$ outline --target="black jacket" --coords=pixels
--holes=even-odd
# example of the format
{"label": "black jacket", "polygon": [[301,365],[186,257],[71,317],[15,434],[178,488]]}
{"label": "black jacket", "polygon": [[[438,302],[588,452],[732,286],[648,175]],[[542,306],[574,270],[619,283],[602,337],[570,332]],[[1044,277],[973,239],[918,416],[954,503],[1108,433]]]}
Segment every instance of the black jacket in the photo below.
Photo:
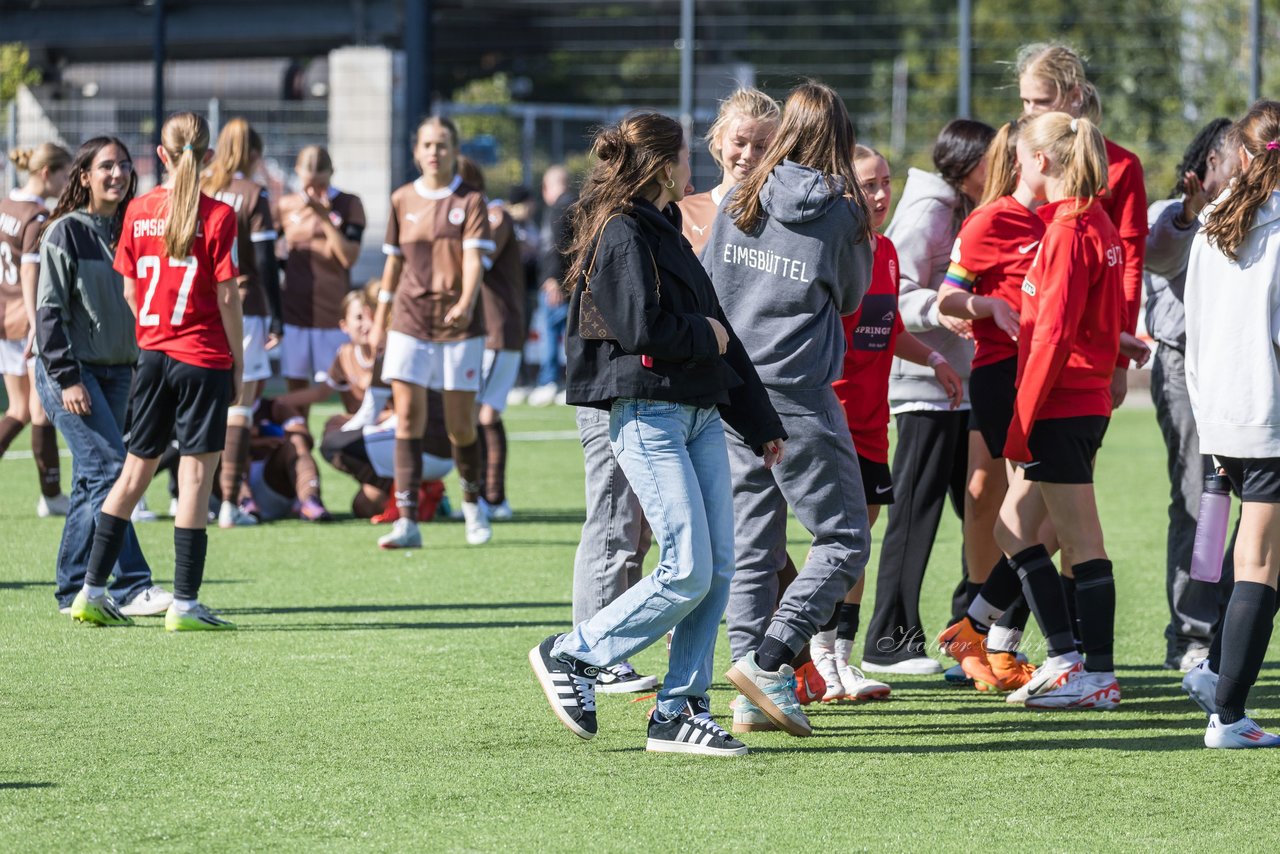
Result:
{"label": "black jacket", "polygon": [[577,200],[575,195],[570,191],[566,191],[550,206],[545,210],[540,231],[540,247],[538,265],[539,286],[548,279],[553,279],[565,286],[563,280],[569,265],[565,252],[572,239],[569,211]]}
{"label": "black jacket", "polygon": [[[592,300],[617,340],[587,340],[579,337],[579,315],[585,277],[575,283],[569,306],[566,339],[567,371],[567,403],[608,409],[616,398],[642,398],[718,407],[723,417],[758,453],[765,442],[787,436],[748,355],[723,313],[710,279],[681,232],[680,212],[674,204],[661,213],[650,202],[636,198],[630,215],[617,216],[608,222],[596,248],[591,284]],[[730,341],[725,355],[721,357],[707,316],[716,318],[727,329]],[[641,355],[652,357],[653,368],[642,366]],[[655,261],[661,281],[655,281]]]}

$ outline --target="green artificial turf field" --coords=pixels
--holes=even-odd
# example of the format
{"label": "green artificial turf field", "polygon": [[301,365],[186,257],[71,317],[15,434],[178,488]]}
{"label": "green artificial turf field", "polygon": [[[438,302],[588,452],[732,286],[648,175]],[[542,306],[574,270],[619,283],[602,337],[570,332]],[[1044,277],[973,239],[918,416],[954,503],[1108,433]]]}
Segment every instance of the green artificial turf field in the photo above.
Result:
{"label": "green artificial turf field", "polygon": [[[490,546],[467,547],[460,524],[427,524],[422,552],[379,553],[371,525],[349,520],[323,527],[293,522],[211,533],[204,600],[240,624],[234,634],[172,636],[151,618],[130,629],[91,630],[55,613],[51,579],[61,520],[35,520],[36,482],[29,458],[0,463],[0,850],[401,850],[976,850],[1274,850],[1274,822],[1264,816],[1280,795],[1280,753],[1207,751],[1201,747],[1204,718],[1179,691],[1179,676],[1163,670],[1165,455],[1150,409],[1119,411],[1100,458],[1099,501],[1119,586],[1117,661],[1125,701],[1116,713],[1033,713],[933,678],[895,678],[890,702],[815,709],[813,738],[747,734],[752,755],[734,760],[647,754],[643,749],[648,702],[600,696],[600,736],[582,743],[555,721],[526,664],[526,651],[549,633],[569,627],[571,564],[582,515],[582,466],[570,409],[510,411],[512,522],[498,524]],[[925,583],[927,628],[940,630],[958,570],[959,525],[946,518]],[[1274,647],[1250,703],[1263,723],[1280,727],[1280,682]],[[171,579],[172,529],[165,519],[138,530],[159,581]],[[344,510],[353,486],[324,466],[327,503]],[[732,694],[721,676],[713,687],[713,709],[727,723]],[[662,670],[662,644],[633,660],[644,673]],[[804,558],[804,532],[793,526],[792,554]],[[153,509],[168,506],[162,487],[151,490]],[[729,665],[722,637],[719,673]]]}

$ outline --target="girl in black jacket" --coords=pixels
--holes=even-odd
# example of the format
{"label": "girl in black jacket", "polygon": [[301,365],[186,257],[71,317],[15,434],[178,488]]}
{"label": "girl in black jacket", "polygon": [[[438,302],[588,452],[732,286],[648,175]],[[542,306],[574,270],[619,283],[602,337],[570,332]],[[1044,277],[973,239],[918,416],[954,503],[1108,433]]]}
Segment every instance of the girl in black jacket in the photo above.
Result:
{"label": "girl in black jacket", "polygon": [[772,466],[782,456],[785,434],[755,370],[723,314],[709,279],[682,235],[677,203],[688,189],[690,170],[681,125],[657,113],[636,113],[598,135],[593,149],[598,159],[575,211],[569,282],[573,282],[567,337],[568,403],[609,410],[612,448],[652,527],[661,553],[656,571],[570,633],[548,637],[528,655],[556,716],[575,734],[590,739],[597,732],[594,693],[598,669],[623,661],[672,631],[669,669],[648,727],[648,750],[728,756],[746,754],[746,747],[711,720],[707,693],[712,677],[714,647],[734,568],[732,503],[722,414]]}

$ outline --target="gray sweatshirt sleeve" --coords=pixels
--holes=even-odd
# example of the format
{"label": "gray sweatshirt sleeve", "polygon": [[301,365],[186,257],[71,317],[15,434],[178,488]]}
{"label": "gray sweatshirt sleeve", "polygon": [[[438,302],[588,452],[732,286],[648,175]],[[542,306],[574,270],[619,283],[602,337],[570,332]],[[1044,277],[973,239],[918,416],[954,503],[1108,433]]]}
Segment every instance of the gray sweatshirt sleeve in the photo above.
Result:
{"label": "gray sweatshirt sleeve", "polygon": [[80,383],[80,367],[72,347],[68,326],[71,310],[71,294],[76,282],[76,261],[51,239],[45,239],[41,246],[41,259],[36,298],[36,349],[50,376],[63,389]]}
{"label": "gray sweatshirt sleeve", "polygon": [[[864,235],[842,239],[838,242],[842,249],[837,257],[834,281],[838,283],[836,296],[840,316],[846,316],[852,314],[858,310],[866,293],[869,289],[874,261],[874,244],[869,236]],[[853,221],[854,227],[859,231],[865,228],[865,224],[860,217],[854,216]]]}
{"label": "gray sweatshirt sleeve", "polygon": [[[945,273],[952,242],[949,232],[950,212],[939,206],[931,205],[917,212],[908,221],[900,222],[896,219],[886,234],[893,242],[898,251],[900,276],[899,311],[906,330],[915,334],[939,328],[937,305],[937,287]],[[946,223],[935,222],[940,214],[946,214]]]}
{"label": "gray sweatshirt sleeve", "polygon": [[1184,274],[1187,267],[1192,244],[1200,224],[1196,220],[1184,228],[1175,221],[1183,209],[1181,201],[1152,204],[1149,213],[1149,232],[1146,239],[1146,253],[1144,265],[1149,272],[1168,280],[1170,289],[1181,302],[1185,283]]}

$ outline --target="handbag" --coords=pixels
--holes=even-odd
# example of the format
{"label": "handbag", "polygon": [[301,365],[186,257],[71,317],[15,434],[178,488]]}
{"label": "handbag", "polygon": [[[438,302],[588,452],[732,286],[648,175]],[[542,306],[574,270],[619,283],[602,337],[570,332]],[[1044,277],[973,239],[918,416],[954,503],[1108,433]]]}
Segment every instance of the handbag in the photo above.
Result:
{"label": "handbag", "polygon": [[[584,274],[585,285],[580,298],[579,313],[579,337],[585,340],[617,340],[596,305],[590,287],[590,282],[604,229],[613,218],[625,214],[618,213],[611,216],[602,227],[591,262]],[[656,260],[650,250],[655,276],[656,293],[660,297],[661,283]]]}

